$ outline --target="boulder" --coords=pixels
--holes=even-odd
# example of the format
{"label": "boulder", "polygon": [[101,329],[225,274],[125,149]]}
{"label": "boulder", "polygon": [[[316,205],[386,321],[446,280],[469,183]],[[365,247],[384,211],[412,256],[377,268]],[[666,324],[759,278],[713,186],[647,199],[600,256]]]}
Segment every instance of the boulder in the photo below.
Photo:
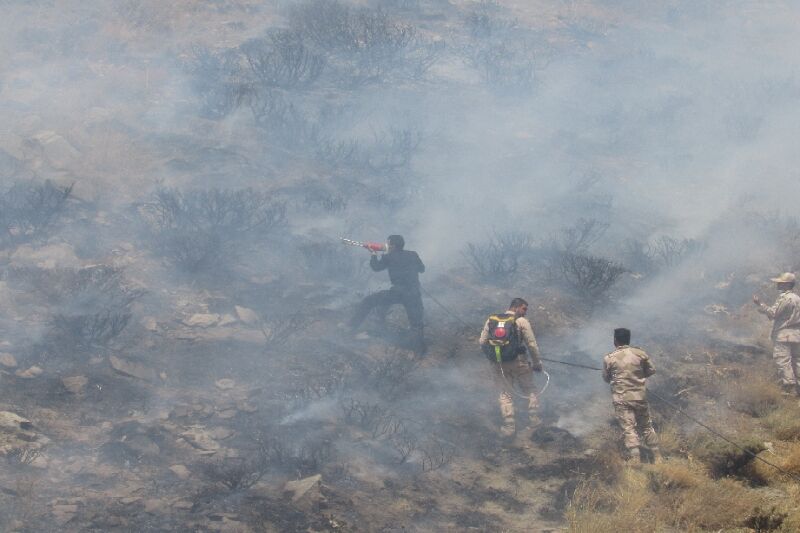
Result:
{"label": "boulder", "polygon": [[0,366],[7,368],[17,368],[17,362],[15,358],[12,354],[6,353],[0,353]]}
{"label": "boulder", "polygon": [[191,327],[200,327],[204,328],[213,326],[218,324],[221,318],[219,314],[211,313],[197,313],[183,320],[184,324]]}
{"label": "boulder", "polygon": [[235,388],[235,380],[227,378],[223,378],[216,381],[215,386],[221,390],[229,390]]}
{"label": "boulder", "polygon": [[56,523],[60,526],[64,526],[74,517],[78,510],[78,505],[74,504],[56,504],[52,506],[52,510]]}
{"label": "boulder", "polygon": [[65,388],[71,393],[77,396],[81,396],[85,391],[85,389],[88,383],[88,379],[84,376],[74,376],[72,377],[65,377],[61,379],[61,381]]}
{"label": "boulder", "polygon": [[52,167],[56,169],[66,169],[80,157],[80,152],[68,141],[62,136],[52,130],[40,131],[30,139],[40,148],[43,156]]}
{"label": "boulder", "polygon": [[191,446],[202,451],[211,452],[215,452],[221,448],[220,444],[214,440],[210,434],[201,426],[192,426],[186,431],[180,434]]}
{"label": "boulder", "polygon": [[284,491],[290,494],[292,502],[296,502],[311,491],[319,488],[322,478],[321,473],[298,480],[287,482],[284,487]]}
{"label": "boulder", "polygon": [[16,376],[25,379],[32,379],[37,377],[43,373],[43,370],[39,367],[34,365],[25,370],[17,370],[15,373]]}
{"label": "boulder", "polygon": [[260,319],[257,313],[252,309],[240,306],[235,306],[234,308],[236,315],[240,321],[246,324],[251,325],[259,323]]}
{"label": "boulder", "polygon": [[154,370],[140,363],[121,358],[114,356],[110,356],[109,359],[111,365],[114,370],[124,375],[148,381],[152,381],[156,379],[156,374]]}
{"label": "boulder", "polygon": [[168,469],[180,479],[184,480],[188,479],[191,475],[191,473],[186,466],[178,464],[172,466]]}
{"label": "boulder", "polygon": [[27,244],[19,246],[10,257],[13,266],[31,267],[30,266],[47,269],[60,268],[79,268],[83,265],[77,256],[72,246],[65,243],[59,244],[53,244],[37,247]]}

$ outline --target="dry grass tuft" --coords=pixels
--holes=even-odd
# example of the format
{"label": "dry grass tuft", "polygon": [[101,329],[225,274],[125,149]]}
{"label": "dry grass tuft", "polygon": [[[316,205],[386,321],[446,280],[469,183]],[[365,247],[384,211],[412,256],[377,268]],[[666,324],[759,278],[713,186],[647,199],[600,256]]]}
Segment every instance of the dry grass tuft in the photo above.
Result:
{"label": "dry grass tuft", "polygon": [[764,425],[773,433],[775,438],[786,441],[796,441],[800,440],[800,417],[797,416],[797,408],[793,406],[791,407],[784,405],[770,413],[764,420]]}
{"label": "dry grass tuft", "polygon": [[729,400],[731,407],[737,411],[757,417],[765,417],[781,406],[783,398],[779,387],[770,379],[761,375],[756,375],[747,381],[746,386],[737,381],[729,383],[725,388],[725,395]]}
{"label": "dry grass tuft", "polygon": [[[767,451],[762,452],[759,456],[795,476],[800,477],[800,443],[790,442],[791,443],[779,442],[775,442],[773,446],[774,453]],[[751,467],[753,477],[769,484],[785,482],[796,483],[793,479],[774,468],[760,461],[754,461]]]}
{"label": "dry grass tuft", "polygon": [[621,473],[616,484],[609,486],[604,485],[595,480],[587,480],[576,489],[566,513],[570,531],[574,533],[615,533],[620,531],[641,532],[656,532],[660,526],[649,513],[643,512],[650,503],[653,494],[648,490],[648,478],[642,471],[629,468],[625,468]]}
{"label": "dry grass tuft", "polygon": [[709,480],[684,492],[676,508],[675,519],[675,526],[694,527],[709,530],[717,530],[745,525],[745,521],[751,516],[756,508],[763,507],[763,499],[757,492],[749,490],[740,483],[729,479],[725,478],[715,481]]}
{"label": "dry grass tuft", "polygon": [[707,478],[704,471],[696,465],[692,465],[677,459],[672,459],[667,462],[657,465],[650,466],[647,471],[650,479],[650,489],[657,493],[661,493],[681,489],[685,489],[697,487],[707,480]]}

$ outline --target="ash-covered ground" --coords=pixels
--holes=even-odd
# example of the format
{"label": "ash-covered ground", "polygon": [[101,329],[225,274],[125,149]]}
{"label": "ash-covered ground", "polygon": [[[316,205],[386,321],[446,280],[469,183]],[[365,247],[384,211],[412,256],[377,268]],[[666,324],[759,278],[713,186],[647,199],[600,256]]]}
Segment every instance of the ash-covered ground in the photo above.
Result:
{"label": "ash-covered ground", "polygon": [[[755,292],[767,301],[776,296],[769,277],[800,268],[798,157],[798,6],[791,2],[636,1],[284,0],[216,0],[3,1],[0,76],[0,531],[796,531],[800,526],[800,429],[797,399],[781,393],[771,356],[769,324],[749,300]],[[545,361],[550,380],[541,399],[541,427],[501,439],[497,392],[476,340],[487,315],[505,310],[512,297],[524,297],[544,358],[596,367],[611,348],[613,327],[627,326],[658,368],[650,388],[748,450],[721,441],[668,406],[651,401],[666,463],[626,467],[607,387],[598,372]],[[389,285],[385,273],[372,273],[367,251],[341,245],[339,237],[380,241],[400,233],[428,266],[422,277],[427,355],[416,354],[403,307],[371,315],[355,335],[345,326],[361,298]]]}

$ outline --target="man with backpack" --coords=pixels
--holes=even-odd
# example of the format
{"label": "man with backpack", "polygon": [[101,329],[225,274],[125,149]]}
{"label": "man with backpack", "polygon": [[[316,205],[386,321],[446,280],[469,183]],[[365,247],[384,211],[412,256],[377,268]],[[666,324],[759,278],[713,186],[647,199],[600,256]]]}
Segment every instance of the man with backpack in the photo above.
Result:
{"label": "man with backpack", "polygon": [[399,235],[391,235],[387,238],[386,253],[378,257],[377,251],[371,250],[370,266],[373,271],[378,272],[384,270],[388,270],[391,285],[390,289],[381,291],[371,294],[364,298],[357,308],[350,322],[350,326],[353,331],[357,329],[371,310],[377,307],[387,307],[393,304],[401,304],[405,308],[409,323],[414,336],[414,351],[421,356],[427,349],[424,339],[423,306],[422,302],[419,275],[425,271],[424,265],[416,252],[404,249],[404,238]]}
{"label": "man with backpack", "polygon": [[[527,402],[527,409],[530,428],[535,428],[540,422],[538,414],[538,400],[533,388],[533,371],[539,372],[543,370],[538,347],[531,324],[527,318],[528,303],[523,298],[514,298],[506,312],[492,315],[485,322],[479,341],[483,351],[491,363],[494,381],[499,391],[499,402],[501,415],[503,420],[500,430],[501,436],[510,437],[516,433],[515,421],[514,396],[524,398]],[[525,358],[526,346],[530,356],[530,361]]]}

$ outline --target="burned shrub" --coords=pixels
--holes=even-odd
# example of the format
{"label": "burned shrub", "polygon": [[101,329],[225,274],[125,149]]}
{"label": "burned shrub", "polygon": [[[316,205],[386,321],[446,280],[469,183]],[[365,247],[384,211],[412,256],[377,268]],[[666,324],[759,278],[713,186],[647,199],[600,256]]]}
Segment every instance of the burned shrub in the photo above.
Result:
{"label": "burned shrub", "polygon": [[274,87],[286,89],[297,89],[307,87],[319,78],[325,65],[325,59],[323,55],[313,52],[306,46],[298,33],[283,30],[275,32],[265,38],[248,41],[240,47],[243,54],[254,82],[263,87]]}
{"label": "burned shrub", "polygon": [[418,368],[420,363],[417,359],[411,359],[407,357],[399,350],[395,351],[387,350],[388,357],[379,362],[374,366],[368,369],[364,378],[367,386],[381,393],[384,398],[393,399],[408,386],[410,377],[414,371]]}
{"label": "burned shrub", "polygon": [[304,207],[310,210],[317,212],[330,213],[334,214],[342,212],[348,207],[348,198],[343,195],[319,189],[312,189],[311,191],[307,191],[304,197],[303,202]]}
{"label": "burned shrub", "polygon": [[587,301],[593,304],[605,299],[609,291],[618,280],[627,271],[624,267],[608,259],[589,255],[564,252],[558,255],[555,266],[557,274],[568,287],[576,293],[585,297]]}
{"label": "burned shrub", "polygon": [[421,468],[422,472],[430,472],[442,468],[451,462],[455,454],[455,447],[450,443],[437,438],[430,437],[418,448],[421,455]]}
{"label": "burned shrub", "polygon": [[557,252],[566,252],[575,254],[584,253],[593,245],[600,240],[610,225],[594,219],[587,219],[581,218],[575,225],[561,229],[550,238],[550,247]]}
{"label": "burned shrub", "polygon": [[236,246],[253,238],[261,238],[286,224],[286,207],[284,202],[276,200],[270,193],[248,189],[237,190],[195,190],[184,193],[174,189],[162,189],[156,192],[153,199],[140,207],[140,213],[149,229],[157,251],[187,273],[219,266],[223,259],[232,255]]}
{"label": "burned shrub", "polygon": [[268,351],[284,349],[293,336],[291,333],[300,321],[299,314],[295,313],[294,314],[276,315],[265,317],[259,322],[259,328],[265,340],[265,349]]}
{"label": "burned shrub", "polygon": [[268,454],[258,453],[251,457],[229,457],[207,463],[202,466],[202,471],[204,475],[211,483],[220,484],[229,491],[236,492],[250,488],[254,485],[268,472],[270,465]]}
{"label": "burned shrub", "polygon": [[344,418],[346,422],[354,425],[368,432],[373,439],[391,437],[406,430],[406,423],[402,418],[398,417],[392,413],[386,408],[378,404],[365,402],[350,398],[341,402],[340,405],[344,414]]}
{"label": "burned shrub", "polygon": [[307,272],[313,277],[320,280],[345,282],[353,279],[362,273],[362,264],[355,255],[338,243],[309,243],[299,247],[302,263]]}
{"label": "burned shrub", "polygon": [[60,349],[89,350],[105,347],[125,329],[132,315],[131,306],[134,301],[143,295],[144,291],[128,285],[121,269],[104,265],[99,265],[80,269],[57,269],[49,270],[34,268],[11,269],[8,274],[9,281],[26,287],[35,292],[49,305],[51,310],[49,335],[51,343]]}
{"label": "burned shrub", "polygon": [[384,81],[393,71],[403,70],[415,77],[422,75],[434,63],[438,50],[434,47],[426,47],[417,40],[415,27],[391,19],[384,11],[351,7],[334,0],[309,0],[294,7],[290,12],[290,26],[297,34],[310,43],[318,50],[325,52],[339,82],[352,86]]}
{"label": "burned shrub", "polygon": [[635,239],[627,239],[623,244],[623,261],[632,271],[644,274],[649,274],[657,269],[655,258],[653,257],[651,247],[645,242]]}
{"label": "burned shrub", "polygon": [[389,131],[375,137],[374,141],[368,144],[358,140],[337,141],[328,139],[317,148],[317,157],[322,160],[332,165],[362,172],[368,174],[386,175],[403,170],[407,170],[422,141],[422,135],[417,131],[406,129],[390,129]]}
{"label": "burned shrub", "polygon": [[189,54],[189,59],[185,67],[190,77],[192,87],[199,99],[201,116],[212,119],[219,119],[225,117],[245,101],[252,88],[248,83],[240,66],[240,58],[236,50],[214,51],[204,47],[194,47]]}
{"label": "burned shrub", "polygon": [[73,186],[62,187],[55,185],[50,181],[46,181],[42,184],[27,182],[17,182],[0,195],[0,227],[2,231],[0,238],[0,248],[6,247],[29,241],[41,236],[56,223],[59,217],[64,211]]}
{"label": "burned shrub", "polygon": [[524,41],[516,41],[487,43],[467,48],[467,54],[468,62],[478,73],[485,85],[497,91],[507,92],[528,93],[534,88],[536,81],[536,56],[533,47]]}
{"label": "burned shrub", "polygon": [[533,241],[529,234],[517,232],[502,234],[496,233],[489,237],[488,242],[481,244],[467,243],[467,249],[463,253],[467,262],[482,281],[491,283],[500,284],[508,282],[511,276],[517,273],[522,258],[533,251]]}
{"label": "burned shrub", "polygon": [[666,268],[670,268],[677,265],[689,256],[702,250],[703,244],[693,239],[679,239],[666,236],[662,236],[651,245],[651,253],[660,266]]}
{"label": "burned shrub", "polygon": [[248,96],[247,101],[256,124],[270,141],[288,150],[296,152],[315,149],[323,142],[322,129],[320,120],[303,111],[280,92],[272,89],[259,89]]}

